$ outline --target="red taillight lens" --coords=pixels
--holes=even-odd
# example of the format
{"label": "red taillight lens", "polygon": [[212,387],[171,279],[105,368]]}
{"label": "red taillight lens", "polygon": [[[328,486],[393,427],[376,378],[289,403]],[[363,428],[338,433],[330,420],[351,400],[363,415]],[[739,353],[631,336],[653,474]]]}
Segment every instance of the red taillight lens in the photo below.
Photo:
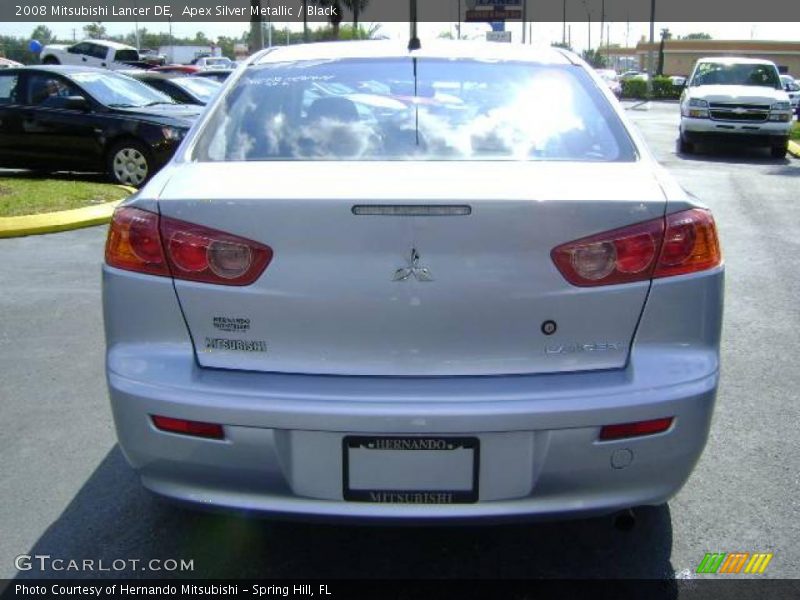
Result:
{"label": "red taillight lens", "polygon": [[200,422],[155,415],[151,417],[153,423],[157,429],[168,432],[207,438],[214,439],[224,439],[224,431],[222,426],[214,423]]}
{"label": "red taillight lens", "polygon": [[128,207],[116,209],[110,227],[107,240],[105,255],[106,262],[111,266],[122,269],[157,275],[169,276],[169,272],[163,252],[160,239],[158,224],[158,215],[138,209]]}
{"label": "red taillight lens", "polygon": [[599,439],[604,441],[649,435],[663,432],[669,429],[673,421],[673,417],[628,423],[603,426],[599,435]]}
{"label": "red taillight lens", "polygon": [[551,256],[562,275],[571,283],[578,286],[596,286],[631,282],[650,278],[655,264],[656,254],[663,235],[663,218],[595,235],[559,246],[552,251]]}
{"label": "red taillight lens", "polygon": [[722,256],[714,220],[710,212],[702,209],[693,209],[666,216],[666,229],[660,259],[653,277],[664,277],[690,273],[717,267],[722,261]]}
{"label": "red taillight lens", "polygon": [[722,259],[713,218],[708,210],[692,209],[649,221],[583,238],[557,247],[550,254],[560,273],[573,285],[585,287],[626,283],[694,272],[712,268],[721,264]]}
{"label": "red taillight lens", "polygon": [[180,279],[227,285],[250,285],[261,275],[271,261],[273,253],[269,246],[209,228],[162,216],[139,209],[126,207],[117,210],[112,220],[106,250],[106,263],[118,268]]}

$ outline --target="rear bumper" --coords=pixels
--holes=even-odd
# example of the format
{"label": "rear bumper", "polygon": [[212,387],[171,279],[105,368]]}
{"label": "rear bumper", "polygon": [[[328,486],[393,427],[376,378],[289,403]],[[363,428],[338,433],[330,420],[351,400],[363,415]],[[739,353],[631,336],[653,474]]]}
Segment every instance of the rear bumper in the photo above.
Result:
{"label": "rear bumper", "polygon": [[[682,487],[702,451],[708,434],[718,379],[716,372],[679,384],[627,392],[623,391],[631,370],[580,375],[586,384],[562,395],[534,377],[453,378],[446,380],[387,380],[202,372],[190,360],[175,358],[160,367],[184,371],[175,384],[138,380],[110,371],[108,376],[113,410],[121,449],[148,489],[176,500],[235,509],[343,518],[432,518],[501,517],[608,512],[631,506],[664,502]],[[470,435],[481,440],[479,503],[447,505],[413,505],[343,502],[342,438],[347,434]],[[225,441],[206,440],[160,432],[150,423],[153,414],[224,423]],[[606,424],[650,419],[674,415],[674,426],[663,434],[610,442],[598,442],[599,427]],[[191,389],[180,385],[195,380]]]}
{"label": "rear bumper", "polygon": [[[625,369],[562,374],[471,377],[368,377],[296,375],[198,368],[170,280],[122,272],[106,267],[104,271],[104,300],[107,341],[107,379],[120,448],[147,488],[171,499],[207,507],[286,514],[305,519],[483,519],[498,520],[608,513],[631,506],[664,503],[685,484],[707,441],[718,382],[723,270],[653,282]],[[388,504],[344,501],[342,438],[348,434],[477,437],[480,443],[478,502],[471,504]],[[223,424],[225,440],[207,440],[162,432],[152,426],[151,414]],[[609,442],[597,441],[602,425],[662,418],[675,417],[671,429],[656,435]]]}

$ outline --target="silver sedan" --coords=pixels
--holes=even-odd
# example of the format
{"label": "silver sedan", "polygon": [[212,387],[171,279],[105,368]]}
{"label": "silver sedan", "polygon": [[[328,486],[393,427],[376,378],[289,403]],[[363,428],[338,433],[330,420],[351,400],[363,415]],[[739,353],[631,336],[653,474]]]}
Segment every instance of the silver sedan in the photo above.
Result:
{"label": "silver sedan", "polygon": [[193,504],[308,517],[401,519],[508,518],[605,513],[668,500],[686,482],[706,443],[718,384],[724,270],[714,220],[657,165],[600,78],[572,53],[501,44],[425,43],[414,52],[390,41],[289,46],[258,54],[232,75],[167,167],[116,212],[109,231],[103,272],[108,384],[121,449],[145,486],[160,495]]}

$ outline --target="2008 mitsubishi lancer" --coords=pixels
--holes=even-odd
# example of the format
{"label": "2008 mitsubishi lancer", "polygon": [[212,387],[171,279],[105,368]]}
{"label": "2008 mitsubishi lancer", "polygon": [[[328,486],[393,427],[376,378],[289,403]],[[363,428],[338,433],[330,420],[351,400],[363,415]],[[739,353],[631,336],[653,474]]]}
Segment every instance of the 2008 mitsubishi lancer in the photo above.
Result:
{"label": "2008 mitsubishi lancer", "polygon": [[256,54],[232,76],[166,168],[116,211],[109,231],[103,272],[108,384],[120,446],[146,488],[173,499],[204,505],[301,516],[405,519],[510,518],[601,513],[667,501],[686,482],[706,443],[718,384],[723,287],[722,257],[714,220],[657,165],[602,80],[570,52],[500,44],[428,43],[413,51],[391,41],[290,46]]}

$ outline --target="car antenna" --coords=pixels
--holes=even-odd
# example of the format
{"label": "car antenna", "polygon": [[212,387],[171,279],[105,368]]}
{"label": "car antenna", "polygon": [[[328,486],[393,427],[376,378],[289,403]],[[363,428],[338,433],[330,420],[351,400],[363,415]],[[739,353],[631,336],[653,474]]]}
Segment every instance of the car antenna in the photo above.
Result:
{"label": "car antenna", "polygon": [[422,46],[417,34],[417,0],[409,0],[410,4],[410,38],[408,44],[408,50],[411,51],[419,50]]}

